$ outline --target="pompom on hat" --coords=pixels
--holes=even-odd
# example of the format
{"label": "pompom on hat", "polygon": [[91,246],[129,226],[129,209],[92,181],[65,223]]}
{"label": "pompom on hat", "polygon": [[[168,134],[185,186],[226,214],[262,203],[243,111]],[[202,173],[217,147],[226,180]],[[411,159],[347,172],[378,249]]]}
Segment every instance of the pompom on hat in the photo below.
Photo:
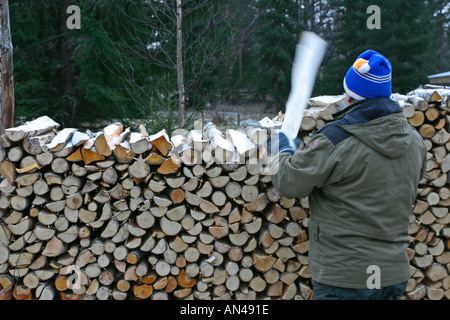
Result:
{"label": "pompom on hat", "polygon": [[369,98],[390,97],[392,92],[391,86],[392,76],[392,68],[389,60],[379,53],[372,50],[367,50],[360,55],[346,73],[344,80],[344,87],[345,91],[348,95],[356,100],[361,100]]}

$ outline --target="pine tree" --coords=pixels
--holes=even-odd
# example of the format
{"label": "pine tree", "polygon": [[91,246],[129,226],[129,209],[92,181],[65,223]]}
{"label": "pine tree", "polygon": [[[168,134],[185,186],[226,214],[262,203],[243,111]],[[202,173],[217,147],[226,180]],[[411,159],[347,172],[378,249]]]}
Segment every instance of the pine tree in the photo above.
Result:
{"label": "pine tree", "polygon": [[57,3],[45,1],[24,1],[10,0],[10,16],[14,54],[15,102],[15,120],[22,118],[30,119],[42,115],[51,113],[55,115],[58,111],[55,107],[59,98],[59,79],[57,78],[59,61],[58,40],[57,34],[59,13]]}
{"label": "pine tree", "polygon": [[[11,23],[15,48],[16,116],[28,119],[43,115],[50,115],[63,126],[75,126],[81,121],[95,119],[132,118],[145,116],[145,112],[133,101],[134,91],[130,91],[130,82],[140,82],[152,72],[142,62],[130,59],[124,54],[130,40],[126,34],[126,27],[132,22],[129,17],[133,16],[132,8],[125,2],[116,0],[100,1],[85,0],[78,3],[81,10],[81,30],[68,30],[66,24],[67,15],[66,8],[72,2],[63,0],[53,1],[38,0],[36,1],[11,1]],[[138,76],[134,78],[129,75],[134,72]]]}
{"label": "pine tree", "polygon": [[228,0],[223,7],[223,13],[219,19],[221,26],[208,38],[215,38],[216,43],[220,44],[217,48],[220,52],[218,59],[209,76],[205,77],[205,80],[202,85],[209,92],[214,94],[208,94],[208,102],[222,102],[235,103],[240,102],[243,98],[252,96],[255,90],[255,81],[259,76],[257,70],[257,57],[255,53],[255,31],[257,28],[257,20],[259,16],[259,12],[254,0]]}
{"label": "pine tree", "polygon": [[440,72],[447,72],[450,68],[450,6],[450,2],[443,0],[434,0],[436,22],[438,46],[437,58],[439,62],[433,71]]}
{"label": "pine tree", "polygon": [[124,53],[128,41],[125,33],[126,27],[131,22],[125,14],[129,8],[122,1],[86,1],[80,6],[83,13],[82,27],[76,38],[76,46],[74,62],[77,70],[77,80],[76,87],[80,97],[79,118],[104,118],[105,114],[109,118],[131,118],[143,115],[134,103],[125,88],[129,79],[129,75],[133,70],[137,75],[149,72],[140,64],[127,58]]}

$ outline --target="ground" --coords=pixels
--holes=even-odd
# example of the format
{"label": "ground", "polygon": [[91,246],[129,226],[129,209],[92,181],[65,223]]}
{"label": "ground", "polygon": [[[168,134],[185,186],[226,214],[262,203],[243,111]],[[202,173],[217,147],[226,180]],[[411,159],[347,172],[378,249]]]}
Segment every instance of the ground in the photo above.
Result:
{"label": "ground", "polygon": [[[279,111],[285,111],[272,107],[268,107],[268,103],[247,103],[243,104],[218,104],[205,107],[201,112],[197,112],[193,115],[195,120],[201,120],[204,125],[209,122],[213,122],[219,130],[224,132],[228,129],[242,129],[248,126],[258,126],[258,121],[266,117],[272,118],[277,115]],[[93,132],[101,131],[105,127],[110,124],[117,121],[123,123],[125,127],[131,127],[131,131],[139,131],[139,125],[143,124],[152,135],[162,129],[166,129],[167,133],[172,133],[178,123],[178,115],[174,113],[172,118],[165,112],[161,112],[152,119],[128,119],[114,120],[98,119],[94,121],[79,123],[78,127],[81,131],[89,129]],[[191,114],[187,112],[186,118],[189,118]],[[193,126],[191,123],[188,127]]]}

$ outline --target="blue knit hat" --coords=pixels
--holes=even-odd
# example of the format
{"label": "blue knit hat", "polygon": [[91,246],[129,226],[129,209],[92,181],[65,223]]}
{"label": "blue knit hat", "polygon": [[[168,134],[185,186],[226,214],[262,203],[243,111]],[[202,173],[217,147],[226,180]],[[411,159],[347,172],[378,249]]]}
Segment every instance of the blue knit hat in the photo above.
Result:
{"label": "blue knit hat", "polygon": [[387,58],[375,51],[371,50],[367,50],[360,55],[352,66],[348,70],[344,79],[344,88],[346,93],[353,98],[357,100],[361,100],[369,98],[390,97],[392,92],[391,88],[392,70],[391,65]]}

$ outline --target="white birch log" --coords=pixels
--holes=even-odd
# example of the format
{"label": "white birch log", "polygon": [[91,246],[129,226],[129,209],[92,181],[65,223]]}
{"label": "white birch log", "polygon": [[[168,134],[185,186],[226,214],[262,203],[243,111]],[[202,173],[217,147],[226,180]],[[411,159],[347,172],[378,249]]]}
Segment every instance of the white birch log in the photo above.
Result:
{"label": "white birch log", "polygon": [[37,119],[27,122],[20,126],[6,129],[5,132],[6,137],[11,141],[16,142],[21,140],[28,136],[33,136],[42,134],[58,128],[59,124],[47,116],[42,116]]}

